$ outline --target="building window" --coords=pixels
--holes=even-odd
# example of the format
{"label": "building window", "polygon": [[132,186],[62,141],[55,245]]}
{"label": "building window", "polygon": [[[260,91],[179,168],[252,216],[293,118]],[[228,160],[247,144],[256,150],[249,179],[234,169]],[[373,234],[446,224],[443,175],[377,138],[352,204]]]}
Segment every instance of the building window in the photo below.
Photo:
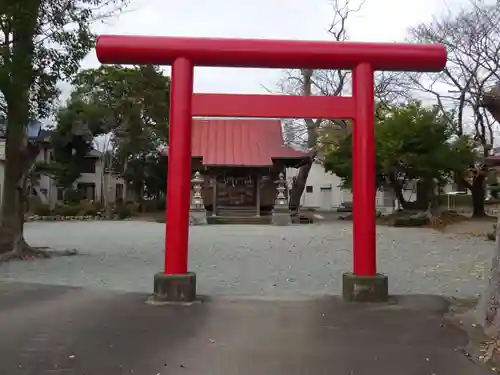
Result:
{"label": "building window", "polygon": [[116,199],[123,199],[123,184],[116,183]]}
{"label": "building window", "polygon": [[306,193],[313,193],[313,186],[308,185],[307,187],[306,185]]}
{"label": "building window", "polygon": [[64,199],[64,192],[63,188],[59,187],[57,189],[57,200],[59,201],[63,201]]}

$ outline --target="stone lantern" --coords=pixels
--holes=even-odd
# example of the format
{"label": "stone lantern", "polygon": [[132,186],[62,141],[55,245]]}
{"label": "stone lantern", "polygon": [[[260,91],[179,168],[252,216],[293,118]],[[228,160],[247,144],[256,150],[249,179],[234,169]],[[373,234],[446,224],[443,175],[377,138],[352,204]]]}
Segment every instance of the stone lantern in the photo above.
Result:
{"label": "stone lantern", "polygon": [[207,224],[206,214],[206,210],[204,204],[202,191],[203,187],[204,179],[201,173],[198,170],[194,175],[191,181],[192,187],[191,201],[190,208],[190,220],[195,224]]}
{"label": "stone lantern", "polygon": [[272,217],[272,221],[274,225],[278,225],[282,226],[291,224],[291,218],[288,201],[285,195],[286,187],[286,182],[284,174],[280,173],[275,183],[277,187],[277,194],[274,205]]}

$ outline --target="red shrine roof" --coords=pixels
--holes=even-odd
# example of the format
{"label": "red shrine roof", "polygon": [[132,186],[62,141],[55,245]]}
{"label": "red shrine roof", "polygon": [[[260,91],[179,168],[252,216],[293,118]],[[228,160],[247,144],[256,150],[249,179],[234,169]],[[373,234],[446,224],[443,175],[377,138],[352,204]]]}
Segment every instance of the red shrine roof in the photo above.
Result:
{"label": "red shrine roof", "polygon": [[[192,139],[192,157],[200,157],[204,166],[242,166],[267,167],[273,165],[273,159],[294,159],[298,160],[306,158],[308,154],[297,151],[284,143],[280,120],[216,119],[209,120],[193,120]],[[162,153],[167,154],[168,150]]]}

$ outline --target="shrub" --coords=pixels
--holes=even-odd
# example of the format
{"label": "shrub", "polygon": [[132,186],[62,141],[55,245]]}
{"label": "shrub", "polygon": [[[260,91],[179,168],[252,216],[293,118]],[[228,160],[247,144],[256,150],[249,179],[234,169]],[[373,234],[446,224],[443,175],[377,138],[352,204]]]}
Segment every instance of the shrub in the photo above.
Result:
{"label": "shrub", "polygon": [[115,207],[115,213],[119,220],[120,219],[121,220],[131,217],[132,215],[131,209],[129,205],[122,203],[118,203]]}
{"label": "shrub", "polygon": [[397,227],[419,227],[427,225],[429,223],[429,219],[427,217],[423,216],[409,216],[411,217],[402,218],[398,218],[394,220],[394,226]]}
{"label": "shrub", "polygon": [[93,203],[96,208],[98,212],[102,212],[104,209],[104,208],[102,203],[98,201],[93,201]]}
{"label": "shrub", "polygon": [[121,199],[117,199],[111,206],[112,210],[112,212],[117,218],[122,220],[131,217],[133,213],[136,213],[139,207],[139,205],[133,202],[125,202]]}
{"label": "shrub", "polygon": [[140,205],[140,210],[141,212],[150,213],[156,211],[156,207],[157,203],[155,200],[141,200]]}
{"label": "shrub", "polygon": [[138,208],[140,212],[151,213],[165,210],[165,200],[166,199],[162,198],[161,199],[141,200],[139,204],[139,208]]}
{"label": "shrub", "polygon": [[80,191],[76,189],[67,189],[64,193],[64,202],[67,204],[79,204],[84,198],[83,193]]}
{"label": "shrub", "polygon": [[132,216],[138,213],[139,211],[139,203],[131,201],[128,201],[126,204],[129,208]]}
{"label": "shrub", "polygon": [[72,205],[65,204],[57,206],[54,210],[55,215],[65,216],[77,216],[81,213],[80,212],[81,209],[79,205]]}
{"label": "shrub", "polygon": [[42,202],[38,199],[31,202],[31,210],[33,214],[40,216],[48,216],[52,214],[52,210],[51,210],[49,205]]}
{"label": "shrub", "polygon": [[85,216],[96,216],[100,211],[100,205],[97,203],[93,201],[89,200],[83,200],[78,204],[79,210],[79,214]]}
{"label": "shrub", "polygon": [[156,210],[159,211],[164,211],[166,208],[166,198],[164,197],[160,198],[155,200],[156,204]]}

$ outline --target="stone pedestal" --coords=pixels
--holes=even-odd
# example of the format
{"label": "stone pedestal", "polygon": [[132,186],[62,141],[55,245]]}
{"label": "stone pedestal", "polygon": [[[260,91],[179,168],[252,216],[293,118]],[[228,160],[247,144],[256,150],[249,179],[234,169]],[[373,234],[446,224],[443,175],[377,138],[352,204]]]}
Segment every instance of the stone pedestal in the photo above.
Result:
{"label": "stone pedestal", "polygon": [[377,274],[374,276],[357,276],[350,272],[348,272],[343,274],[343,298],[345,301],[356,302],[387,302],[389,297],[388,294],[388,280],[387,276],[381,274]]}
{"label": "stone pedestal", "polygon": [[273,225],[282,226],[289,225],[292,223],[290,211],[289,211],[288,207],[284,208],[275,207],[272,214],[272,223]]}
{"label": "stone pedestal", "polygon": [[202,191],[203,187],[204,179],[200,172],[198,170],[191,181],[192,185],[192,194],[190,208],[190,225],[202,225],[207,224],[207,215],[206,210],[204,204]]}
{"label": "stone pedestal", "polygon": [[291,217],[287,199],[286,198],[284,193],[286,189],[286,182],[284,174],[280,172],[278,179],[274,182],[277,186],[277,195],[276,197],[272,215],[272,223],[275,225],[282,226],[291,224]]}
{"label": "stone pedestal", "polygon": [[167,302],[187,303],[195,301],[196,297],[196,274],[189,272],[185,274],[176,274],[178,275],[171,274],[157,273],[154,278],[154,288],[153,301],[158,303]]}
{"label": "stone pedestal", "polygon": [[207,224],[207,213],[205,208],[191,208],[190,211],[190,224],[193,225],[203,225]]}

